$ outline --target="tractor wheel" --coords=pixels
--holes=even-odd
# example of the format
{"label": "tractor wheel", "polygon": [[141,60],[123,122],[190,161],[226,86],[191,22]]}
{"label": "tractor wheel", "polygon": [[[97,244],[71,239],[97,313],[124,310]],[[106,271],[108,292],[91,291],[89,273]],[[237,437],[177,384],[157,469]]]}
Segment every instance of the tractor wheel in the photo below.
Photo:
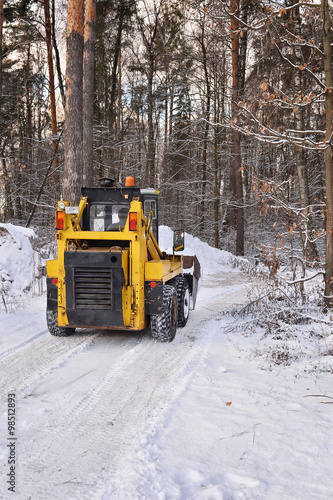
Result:
{"label": "tractor wheel", "polygon": [[75,332],[75,328],[67,327],[59,327],[58,324],[58,313],[57,311],[47,310],[47,324],[49,332],[51,335],[61,337],[65,337]]}
{"label": "tractor wheel", "polygon": [[163,288],[163,310],[161,314],[157,315],[152,315],[150,323],[151,325],[151,333],[153,338],[158,341],[163,342],[171,342],[174,338],[176,333],[177,325],[177,296],[176,289],[172,286],[166,284]]}
{"label": "tractor wheel", "polygon": [[188,320],[190,308],[190,291],[188,281],[184,278],[179,278],[177,281],[176,291],[177,289],[178,311],[178,321],[177,323],[179,327],[184,327]]}

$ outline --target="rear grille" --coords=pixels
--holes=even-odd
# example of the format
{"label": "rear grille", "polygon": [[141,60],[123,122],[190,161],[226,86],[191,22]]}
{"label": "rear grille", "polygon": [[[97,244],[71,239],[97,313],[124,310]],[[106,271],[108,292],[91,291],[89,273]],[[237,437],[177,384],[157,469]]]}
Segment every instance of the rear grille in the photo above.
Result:
{"label": "rear grille", "polygon": [[112,270],[108,268],[75,268],[74,273],[74,293],[75,309],[84,309],[88,308],[99,309],[110,309],[112,305],[112,293],[111,276]]}

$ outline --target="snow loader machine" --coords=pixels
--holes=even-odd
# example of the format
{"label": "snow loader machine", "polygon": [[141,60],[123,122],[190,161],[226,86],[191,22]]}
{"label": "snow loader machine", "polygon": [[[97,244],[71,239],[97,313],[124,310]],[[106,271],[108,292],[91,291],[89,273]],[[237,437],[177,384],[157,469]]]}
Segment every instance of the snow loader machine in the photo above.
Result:
{"label": "snow loader machine", "polygon": [[158,191],[153,189],[140,189],[136,187],[133,177],[127,177],[125,185],[119,184],[108,178],[102,178],[100,188],[82,188],[82,196],[79,206],[70,206],[69,202],[59,200],[55,218],[58,258],[47,262],[47,323],[50,334],[57,336],[67,336],[74,332],[76,328],[105,329],[132,331],[140,331],[150,325],[152,337],[157,341],[170,342],[175,338],[177,326],[184,327],[188,321],[190,307],[194,310],[200,274],[200,265],[196,257],[183,256],[175,253],[184,249],[184,231],[174,231],[174,247],[172,255],[161,251],[158,244]]}

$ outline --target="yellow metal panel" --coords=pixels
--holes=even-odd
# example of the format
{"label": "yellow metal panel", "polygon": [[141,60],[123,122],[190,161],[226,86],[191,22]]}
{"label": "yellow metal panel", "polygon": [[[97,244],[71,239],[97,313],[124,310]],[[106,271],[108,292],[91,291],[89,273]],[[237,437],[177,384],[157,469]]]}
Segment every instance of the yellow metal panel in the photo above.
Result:
{"label": "yellow metal panel", "polygon": [[147,246],[150,257],[154,260],[159,258],[159,256],[158,252],[155,247],[152,240],[147,235]]}
{"label": "yellow metal panel", "polygon": [[59,276],[58,275],[58,260],[56,259],[52,259],[54,260],[48,260],[46,264],[47,268],[47,276],[51,278]]}
{"label": "yellow metal panel", "polygon": [[67,317],[66,310],[64,306],[59,306],[58,309],[58,324],[60,327],[64,327],[69,325],[68,319]]}
{"label": "yellow metal panel", "polygon": [[122,250],[122,266],[124,273],[124,277],[125,285],[128,285],[129,279],[129,250]]}
{"label": "yellow metal panel", "polygon": [[122,293],[123,315],[123,319],[125,328],[131,328],[133,323],[132,318],[132,304],[133,288],[129,285],[130,273],[129,250],[125,249],[127,250],[122,250],[122,266],[124,273],[124,279],[125,285],[123,286]]}
{"label": "yellow metal panel", "polygon": [[145,280],[149,281],[154,280],[166,282],[167,281],[181,273],[183,269],[181,260],[174,261],[166,260],[153,260],[145,263]]}
{"label": "yellow metal panel", "polygon": [[132,328],[134,324],[134,319],[132,313],[133,288],[134,287],[128,286],[124,286],[122,292],[123,313],[124,327],[127,328]]}
{"label": "yellow metal panel", "polygon": [[131,207],[131,211],[137,211],[138,215],[138,231],[134,233],[135,235],[132,241],[130,258],[131,264],[131,274],[133,290],[132,316],[135,329],[140,330],[147,326],[147,319],[145,314],[144,299],[144,264],[147,260],[147,249],[145,241],[145,230],[141,223],[142,218],[141,203],[137,202],[132,202]]}
{"label": "yellow metal panel", "polygon": [[160,281],[163,280],[163,276],[166,274],[170,267],[170,261],[152,260],[151,261],[145,263],[145,280],[151,281],[154,280]]}
{"label": "yellow metal panel", "polygon": [[87,197],[81,198],[81,199],[79,207],[79,212],[77,216],[72,218],[72,222],[74,230],[76,230],[80,229],[80,221],[84,210],[87,204]]}

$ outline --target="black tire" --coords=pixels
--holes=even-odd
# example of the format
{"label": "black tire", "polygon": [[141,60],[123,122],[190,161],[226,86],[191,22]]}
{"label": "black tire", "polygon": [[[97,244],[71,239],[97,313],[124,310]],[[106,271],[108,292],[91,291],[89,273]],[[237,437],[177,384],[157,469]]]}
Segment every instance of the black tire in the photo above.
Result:
{"label": "black tire", "polygon": [[182,277],[177,280],[176,291],[177,289],[178,313],[178,318],[177,325],[180,327],[184,327],[188,321],[190,308],[190,291],[188,281]]}
{"label": "black tire", "polygon": [[75,332],[75,328],[69,327],[59,327],[58,324],[58,312],[56,311],[47,310],[47,314],[46,316],[48,329],[50,334],[54,336],[63,337],[69,336],[71,334]]}
{"label": "black tire", "polygon": [[162,342],[171,342],[174,338],[176,333],[177,325],[177,296],[176,289],[172,286],[168,285],[164,285],[163,290],[163,310],[161,314],[157,315],[152,315],[150,320],[151,330],[152,337],[156,340]]}

